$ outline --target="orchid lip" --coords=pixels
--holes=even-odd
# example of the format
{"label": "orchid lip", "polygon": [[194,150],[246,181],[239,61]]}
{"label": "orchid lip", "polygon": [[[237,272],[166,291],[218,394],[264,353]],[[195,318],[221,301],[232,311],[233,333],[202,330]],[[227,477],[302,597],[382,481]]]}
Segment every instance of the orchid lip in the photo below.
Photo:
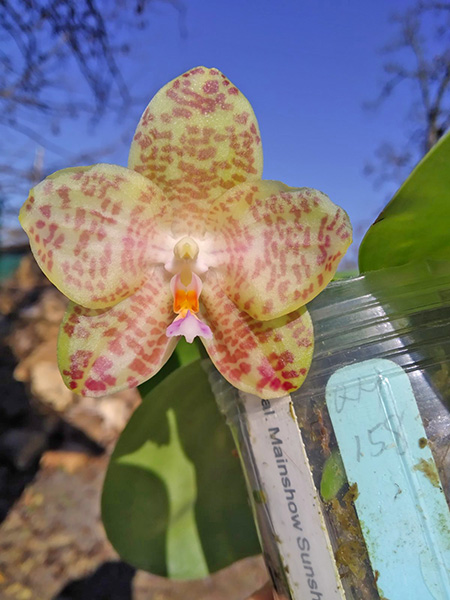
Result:
{"label": "orchid lip", "polygon": [[178,315],[174,321],[168,327],[166,331],[167,338],[168,337],[184,336],[188,343],[192,343],[195,337],[201,337],[207,339],[212,339],[213,335],[209,326],[202,321],[194,314],[189,309],[184,316]]}
{"label": "orchid lip", "polygon": [[208,339],[212,339],[212,332],[208,325],[199,319],[196,315],[199,311],[199,298],[202,288],[202,282],[199,276],[190,270],[189,262],[186,260],[181,271],[172,278],[170,284],[170,288],[174,299],[173,304],[173,310],[177,315],[174,320],[166,329],[166,337],[184,336],[187,342],[191,344],[195,337],[202,337]]}

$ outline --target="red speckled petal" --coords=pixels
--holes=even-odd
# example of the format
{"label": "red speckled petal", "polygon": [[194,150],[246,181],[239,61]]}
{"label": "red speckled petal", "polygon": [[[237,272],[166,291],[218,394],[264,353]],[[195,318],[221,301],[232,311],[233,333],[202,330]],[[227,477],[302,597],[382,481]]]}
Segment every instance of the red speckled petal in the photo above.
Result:
{"label": "red speckled petal", "polygon": [[128,387],[134,387],[151,377],[163,366],[175,347],[177,341],[166,336],[166,328],[173,319],[172,298],[169,286],[169,278],[161,268],[156,268],[150,279],[134,294],[113,307],[106,309],[88,309],[70,302],[62,323],[58,343],[58,360],[61,373],[68,388],[79,394],[96,397],[112,393]]}
{"label": "red speckled petal", "polygon": [[252,109],[248,101],[230,81],[216,69],[198,67],[180,76],[161,89],[152,100],[142,116],[133,140],[129,157],[129,167],[144,175],[156,183],[171,200],[175,198],[192,205],[219,196],[226,190],[251,179],[259,179],[262,174],[262,152],[258,125]]}
{"label": "red speckled petal", "polygon": [[168,259],[172,254],[170,250],[160,257],[166,238],[163,227],[170,227],[170,221],[166,217],[162,192],[151,182],[132,170],[112,165],[100,164],[95,166],[61,170],[50,176],[32,190],[20,213],[20,222],[30,238],[31,249],[39,265],[46,275],[65,295],[78,304],[91,308],[102,308],[111,306],[132,294],[141,286],[150,264]]}
{"label": "red speckled petal", "polygon": [[275,398],[297,389],[302,383],[310,366],[313,352],[313,332],[311,320],[305,307],[274,320],[261,322],[253,319],[245,312],[238,309],[222,290],[219,279],[214,273],[208,272],[202,292],[202,318],[210,327],[213,333],[213,339],[202,339],[207,351],[217,368],[226,379],[237,388],[264,398]]}
{"label": "red speckled petal", "polygon": [[210,211],[208,228],[214,237],[214,248],[213,261],[225,275],[225,291],[235,304],[255,318],[262,320],[272,319],[291,312],[313,299],[331,280],[341,259],[352,240],[352,230],[347,214],[322,193],[316,190],[305,188],[291,188],[279,182],[261,181],[235,188],[216,200]]}

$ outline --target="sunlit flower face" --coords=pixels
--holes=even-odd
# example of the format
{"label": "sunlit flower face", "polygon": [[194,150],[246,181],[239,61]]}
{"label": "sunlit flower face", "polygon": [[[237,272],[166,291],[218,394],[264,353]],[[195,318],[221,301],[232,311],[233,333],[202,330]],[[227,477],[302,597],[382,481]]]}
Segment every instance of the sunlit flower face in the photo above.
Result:
{"label": "sunlit flower face", "polygon": [[218,70],[200,67],[183,74],[160,90],[147,107],[134,134],[127,168],[105,164],[61,170],[33,188],[19,216],[38,263],[50,280],[71,300],[61,327],[58,346],[59,366],[66,385],[75,392],[96,397],[140,384],[156,373],[168,359],[181,335],[190,342],[198,336],[220,372],[237,388],[268,398],[277,397],[298,388],[308,372],[313,349],[313,330],[305,305],[329,283],[352,238],[347,214],[319,191],[306,188],[291,188],[279,182],[262,180],[262,152],[258,126],[252,109],[245,97]]}

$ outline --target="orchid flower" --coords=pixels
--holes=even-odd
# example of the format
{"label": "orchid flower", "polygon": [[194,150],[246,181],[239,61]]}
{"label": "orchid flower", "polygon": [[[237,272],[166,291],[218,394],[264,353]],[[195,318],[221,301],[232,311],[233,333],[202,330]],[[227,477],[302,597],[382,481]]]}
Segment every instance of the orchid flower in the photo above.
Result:
{"label": "orchid flower", "polygon": [[47,277],[71,300],[61,326],[58,344],[58,361],[65,384],[75,392],[95,397],[138,385],[155,374],[169,358],[180,336],[190,341],[199,336],[216,368],[238,389],[271,399],[299,388],[310,366],[313,348],[313,329],[305,305],[328,284],[352,238],[347,214],[318,190],[289,187],[279,182],[262,180],[262,148],[257,122],[250,104],[234,85],[216,69],[198,67],[173,80],[156,94],[141,117],[131,145],[128,168],[106,164],[64,169],[49,176],[32,190],[20,213],[21,223],[28,235],[34,256]]}

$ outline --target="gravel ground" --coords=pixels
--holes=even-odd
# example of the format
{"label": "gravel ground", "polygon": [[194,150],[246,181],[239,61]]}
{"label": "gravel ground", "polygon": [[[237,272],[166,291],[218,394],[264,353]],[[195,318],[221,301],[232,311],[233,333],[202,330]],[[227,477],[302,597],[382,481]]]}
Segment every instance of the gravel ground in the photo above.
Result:
{"label": "gravel ground", "polygon": [[189,582],[174,582],[139,571],[121,561],[105,537],[99,514],[99,502],[103,478],[107,463],[107,456],[94,457],[79,453],[55,451],[48,451],[42,456],[41,465],[33,482],[28,485],[0,526],[0,599],[17,600],[240,600],[263,583],[266,577],[263,564],[260,558],[247,559],[205,580]]}

